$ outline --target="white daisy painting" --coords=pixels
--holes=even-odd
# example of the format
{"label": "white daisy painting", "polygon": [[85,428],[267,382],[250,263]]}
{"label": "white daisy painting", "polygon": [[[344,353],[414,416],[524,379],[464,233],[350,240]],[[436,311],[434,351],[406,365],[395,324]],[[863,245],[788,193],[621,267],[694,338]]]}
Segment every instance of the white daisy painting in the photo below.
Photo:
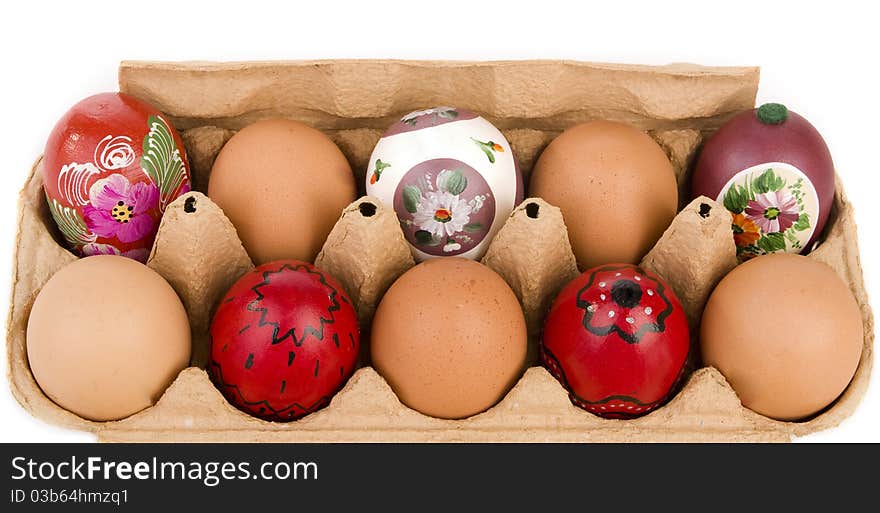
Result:
{"label": "white daisy painting", "polygon": [[467,164],[453,159],[435,159],[423,162],[410,170],[401,181],[395,195],[395,209],[398,213],[404,233],[408,241],[421,251],[434,256],[450,256],[464,253],[480,243],[489,231],[494,217],[494,199],[484,178]]}

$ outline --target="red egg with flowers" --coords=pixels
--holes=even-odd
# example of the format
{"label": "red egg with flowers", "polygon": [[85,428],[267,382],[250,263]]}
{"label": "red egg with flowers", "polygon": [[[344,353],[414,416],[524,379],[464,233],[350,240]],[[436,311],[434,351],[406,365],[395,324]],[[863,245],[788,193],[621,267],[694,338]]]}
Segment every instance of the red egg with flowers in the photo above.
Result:
{"label": "red egg with flowers", "polygon": [[645,414],[662,405],[671,395],[683,376],[690,345],[687,321],[681,305],[670,287],[657,275],[630,264],[616,264],[597,267],[586,271],[567,285],[556,298],[546,319],[541,345],[542,362],[567,390],[573,404],[597,415],[608,418],[634,418]]}
{"label": "red egg with flowers", "polygon": [[161,218],[168,204],[192,188],[185,151],[180,137],[164,115],[152,106],[134,97],[121,93],[104,93],[89,97],[76,104],[58,121],[47,142],[41,167],[44,189],[51,214],[69,248],[80,256],[103,254],[121,255],[145,262],[151,250]]}
{"label": "red egg with flowers", "polygon": [[242,277],[233,285],[219,305],[211,324],[211,361],[209,372],[216,386],[233,405],[249,414],[271,421],[292,421],[326,406],[355,370],[359,349],[359,330],[355,311],[349,298],[335,279],[311,264],[294,260],[281,260],[262,265]]}

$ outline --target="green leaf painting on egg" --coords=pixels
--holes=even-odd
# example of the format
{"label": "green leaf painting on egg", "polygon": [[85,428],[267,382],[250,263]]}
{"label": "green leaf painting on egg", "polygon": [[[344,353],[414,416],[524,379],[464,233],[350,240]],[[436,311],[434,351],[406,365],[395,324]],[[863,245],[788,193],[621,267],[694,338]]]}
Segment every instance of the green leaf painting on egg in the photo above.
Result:
{"label": "green leaf painting on egg", "polygon": [[95,242],[97,236],[90,232],[84,220],[75,209],[61,205],[57,200],[48,198],[47,199],[51,215],[57,224],[63,236],[68,243],[77,248],[89,243]]}
{"label": "green leaf painting on egg", "polygon": [[768,253],[786,250],[786,242],[784,234],[779,232],[774,232],[765,234],[758,240],[757,245],[759,248]]}
{"label": "green leaf painting on egg", "polygon": [[377,183],[381,177],[381,175],[386,168],[391,167],[391,164],[383,162],[381,159],[376,159],[375,166],[370,178],[370,183],[373,184]]}
{"label": "green leaf painting on egg", "polygon": [[752,180],[752,190],[754,194],[761,194],[772,191],[780,191],[785,185],[785,180],[775,174],[772,168],[768,168],[761,174]]}
{"label": "green leaf painting on egg", "polygon": [[417,230],[414,235],[417,242],[421,245],[428,246],[432,247],[437,246],[441,243],[441,239],[432,235],[431,232],[424,230]]}
{"label": "green leaf painting on egg", "polygon": [[726,209],[734,213],[741,213],[746,207],[749,201],[752,199],[749,191],[743,186],[734,184],[728,190],[723,199],[723,203]]}
{"label": "green leaf painting on egg", "polygon": [[490,163],[494,164],[496,160],[495,153],[498,152],[504,152],[503,147],[499,144],[491,140],[484,142],[474,138],[471,138],[474,143],[480,148],[487,157]]}
{"label": "green leaf painting on egg", "polygon": [[461,169],[456,169],[454,170],[444,170],[439,173],[436,181],[438,188],[442,191],[455,195],[460,195],[467,187],[468,182]]}
{"label": "green leaf painting on egg", "polygon": [[417,187],[413,185],[408,185],[403,190],[403,199],[405,208],[408,212],[413,214],[418,211],[418,206],[422,198],[421,190]]}
{"label": "green leaf painting on egg", "polygon": [[170,127],[161,116],[151,115],[148,119],[149,132],[143,139],[143,154],[140,164],[144,171],[158,188],[160,193],[159,209],[162,213],[169,202],[176,198],[175,194],[187,178],[187,170],[184,160],[176,146]]}
{"label": "green leaf painting on egg", "polygon": [[806,213],[802,213],[794,224],[790,230],[796,231],[802,231],[806,230],[810,228],[810,224],[809,215]]}

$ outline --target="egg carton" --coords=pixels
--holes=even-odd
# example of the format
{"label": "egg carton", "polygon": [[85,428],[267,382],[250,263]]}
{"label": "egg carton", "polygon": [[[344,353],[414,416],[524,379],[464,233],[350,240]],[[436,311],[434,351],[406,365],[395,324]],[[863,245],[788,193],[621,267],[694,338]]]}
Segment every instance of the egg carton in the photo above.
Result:
{"label": "egg carton", "polygon": [[[669,404],[633,421],[603,419],[573,406],[561,385],[537,364],[537,348],[543,316],[556,293],[578,273],[560,210],[538,198],[527,199],[511,213],[482,260],[506,280],[521,301],[529,330],[529,358],[523,376],[501,402],[484,412],[460,421],[427,417],[403,405],[382,377],[369,366],[368,352],[362,353],[362,365],[326,408],[291,423],[273,423],[251,417],[228,404],[205,373],[212,310],[230,285],[253,265],[224,212],[203,194],[214,158],[234,130],[270,116],[296,118],[324,131],[342,148],[362,185],[369,153],[388,124],[407,111],[446,103],[482,113],[505,133],[526,177],[542,148],[566,127],[595,118],[625,121],[648,131],[668,154],[683,188],[691,159],[704,138],[734,113],[753,107],[758,81],[757,68],[708,68],[690,65],[655,67],[594,64],[564,61],[479,62],[366,61],[311,61],[276,63],[121,63],[119,89],[148,101],[170,116],[187,145],[196,190],[177,199],[166,210],[148,264],[172,284],[188,310],[193,336],[193,360],[152,407],[117,422],[92,422],[60,408],[43,394],[28,368],[25,335],[28,315],[38,291],[55,272],[77,258],[62,246],[44,199],[38,160],[21,194],[11,304],[7,329],[8,374],[13,394],[26,410],[46,422],[95,433],[100,441],[413,442],[778,441],[832,427],[851,414],[866,390],[872,366],[873,320],[862,279],[853,213],[839,180],[824,240],[808,257],[828,263],[850,287],[860,307],[865,327],[864,349],[855,376],[843,394],[825,410],[803,422],[778,422],[746,409],[720,373],[693,360],[694,371]],[[414,263],[394,213],[374,198],[362,197],[344,209],[315,263],[340,279],[357,309],[365,347],[369,344],[369,326],[375,307],[391,283]],[[697,334],[702,308],[714,285],[737,264],[727,211],[711,199],[702,197],[686,204],[641,264],[666,278],[684,305],[693,334]]]}

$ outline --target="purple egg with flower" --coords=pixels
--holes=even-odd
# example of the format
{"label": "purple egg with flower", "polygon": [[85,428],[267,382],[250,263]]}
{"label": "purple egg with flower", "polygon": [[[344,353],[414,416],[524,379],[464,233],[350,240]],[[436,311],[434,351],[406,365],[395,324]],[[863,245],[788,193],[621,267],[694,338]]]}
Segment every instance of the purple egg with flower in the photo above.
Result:
{"label": "purple egg with flower", "polygon": [[764,254],[781,252],[808,253],[820,238],[828,218],[835,190],[833,163],[827,145],[815,127],[802,117],[780,104],[768,103],[756,109],[738,114],[725,123],[704,145],[698,158],[691,180],[692,197],[705,196],[715,199],[731,212],[731,224],[738,257],[742,261]]}
{"label": "purple egg with flower", "polygon": [[60,237],[71,251],[80,256],[103,255],[119,255],[145,262],[149,256],[163,212],[173,200],[191,189],[190,173],[182,140],[164,114],[143,101],[123,93],[105,93],[89,97],[72,107],[57,123],[48,140],[41,165],[44,189],[50,213],[58,228]]}
{"label": "purple egg with flower", "polygon": [[442,106],[408,113],[389,127],[374,149],[368,165],[366,184],[367,194],[394,208],[405,236],[417,261],[449,255],[478,260],[485,252],[492,239],[517,204],[523,200],[523,183],[521,174],[509,143],[501,132],[487,120],[473,112],[464,109]]}

